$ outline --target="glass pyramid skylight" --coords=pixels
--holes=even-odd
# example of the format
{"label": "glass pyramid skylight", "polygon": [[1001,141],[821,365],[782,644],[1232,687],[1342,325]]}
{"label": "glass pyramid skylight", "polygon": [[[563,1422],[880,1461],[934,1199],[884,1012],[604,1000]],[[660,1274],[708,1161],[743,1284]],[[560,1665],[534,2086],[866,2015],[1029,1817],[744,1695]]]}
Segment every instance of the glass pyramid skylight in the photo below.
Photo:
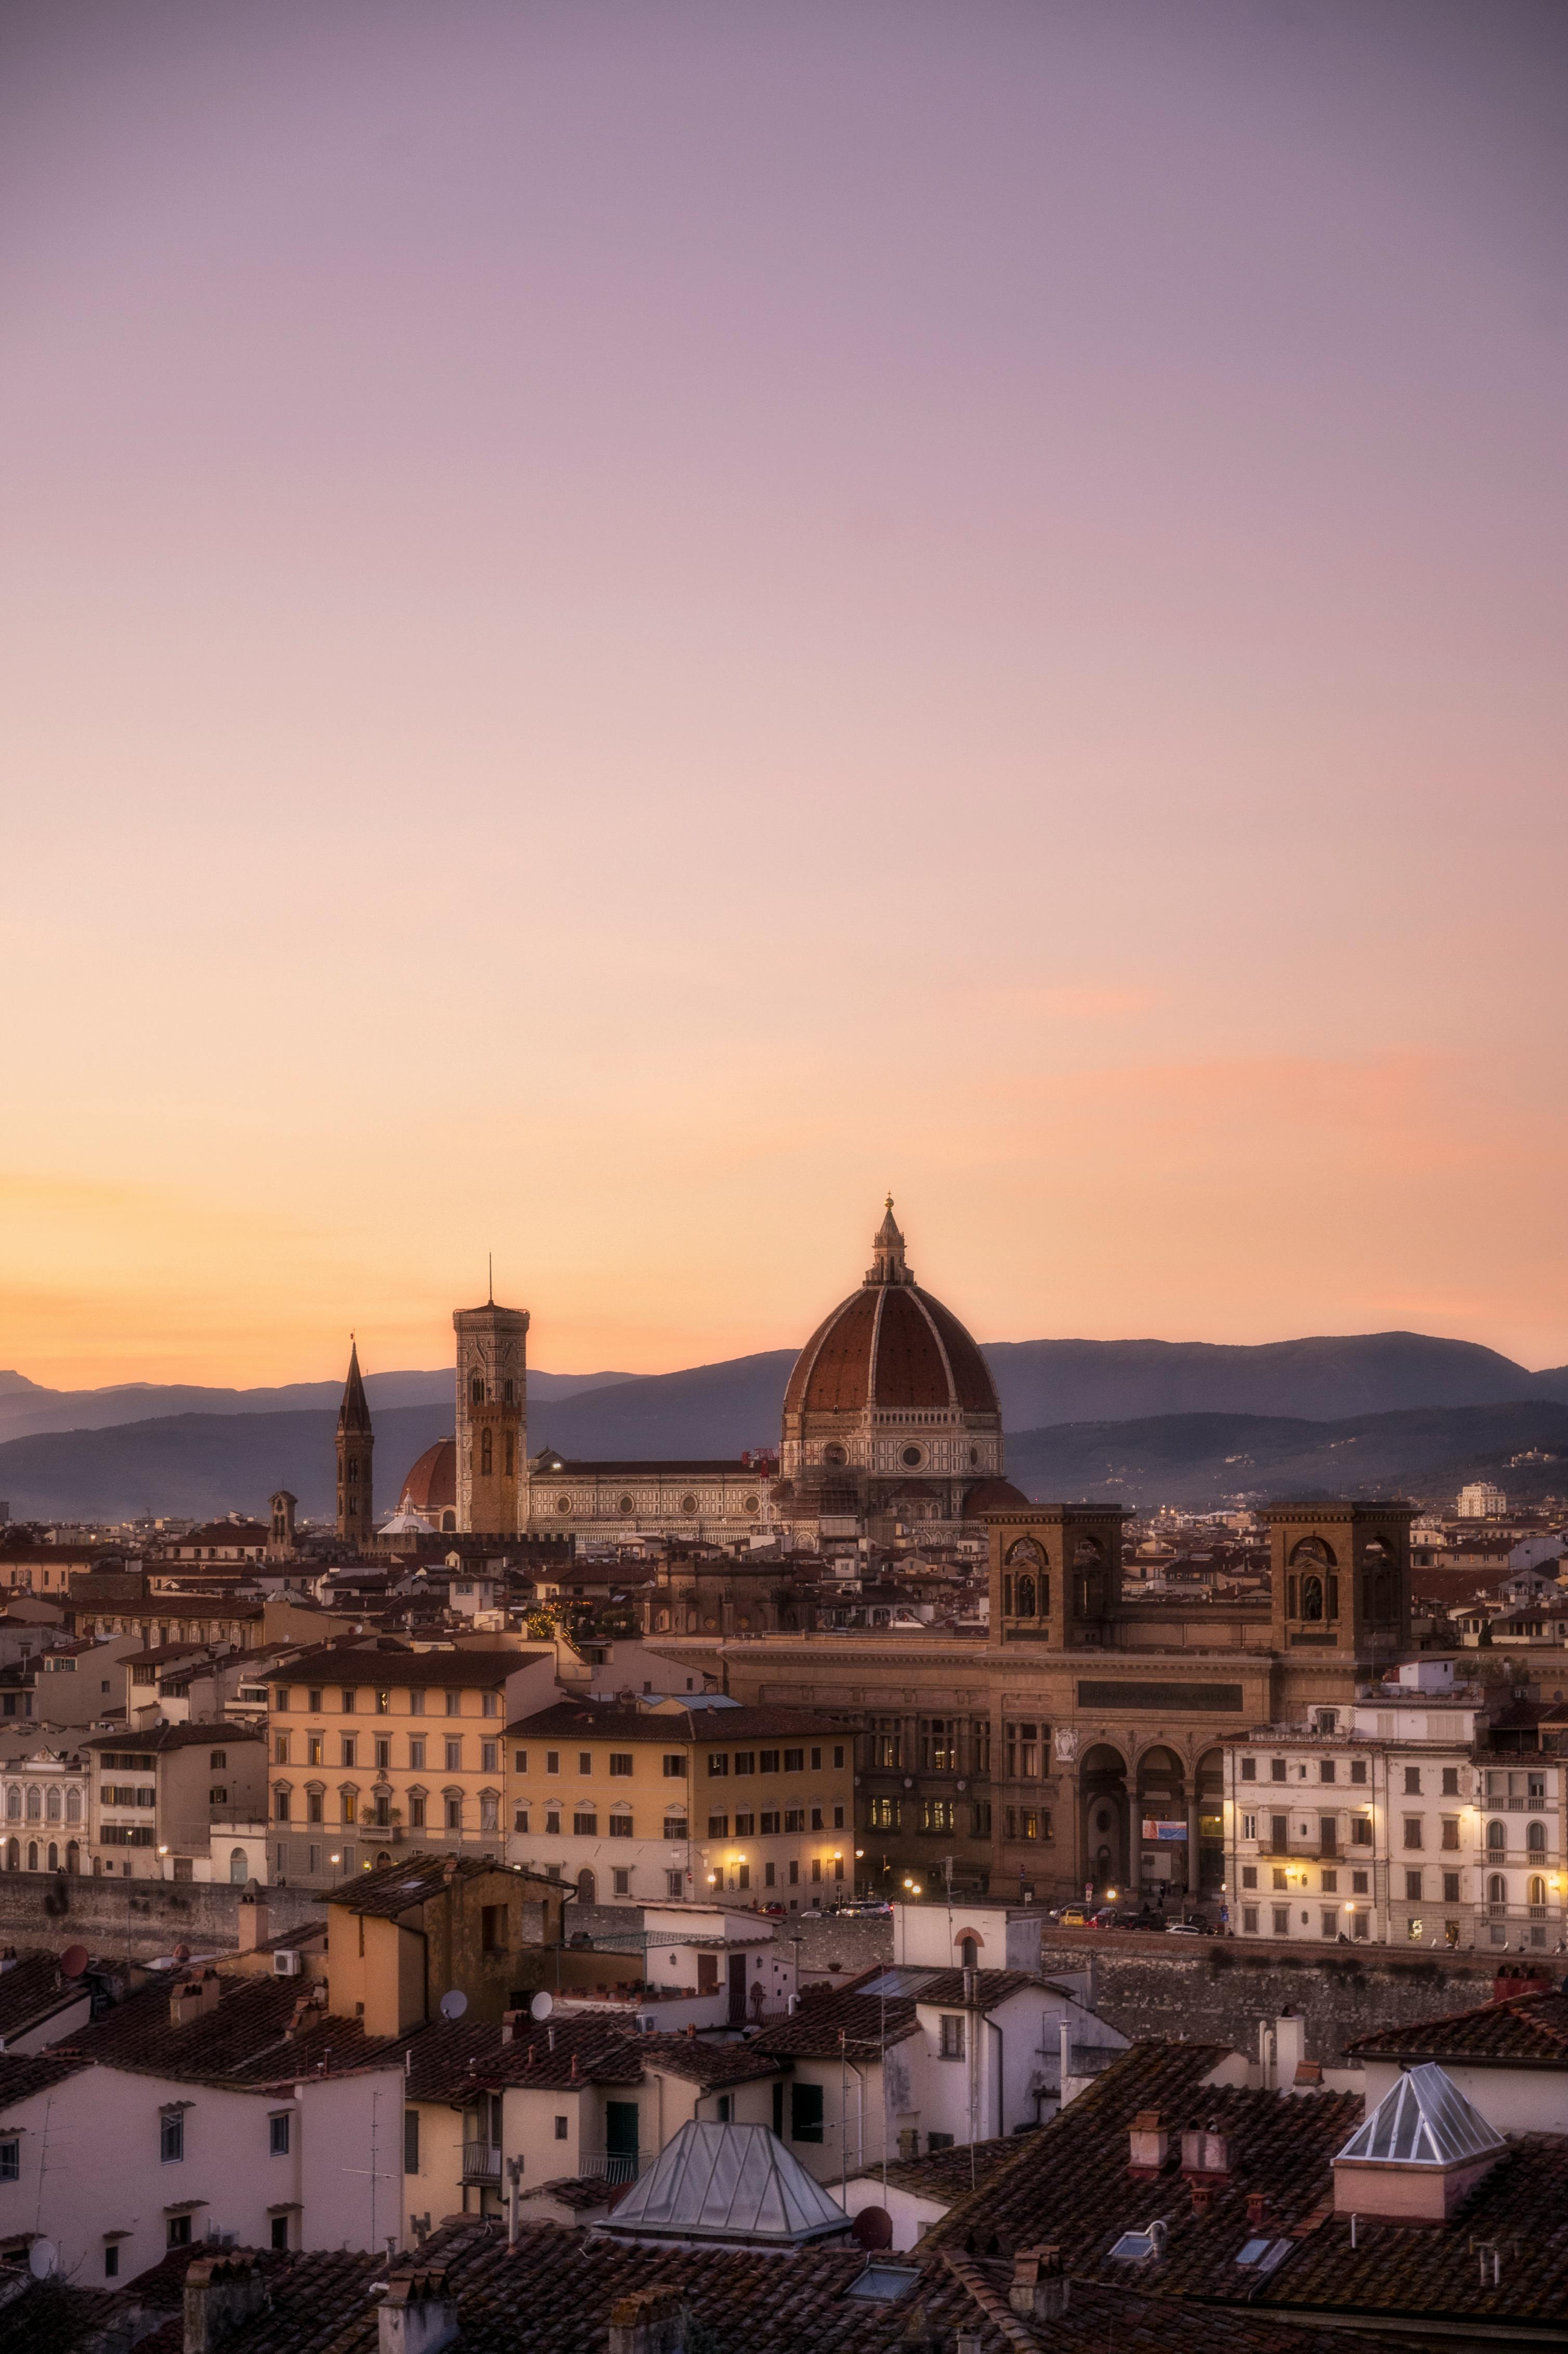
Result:
{"label": "glass pyramid skylight", "polygon": [[850,2219],[765,2125],[690,2120],[677,2133],[599,2230],[617,2240],[674,2239],[750,2244],[796,2245],[848,2231]]}
{"label": "glass pyramid skylight", "polygon": [[1504,2147],[1503,2137],[1472,2105],[1438,2064],[1428,2062],[1403,2074],[1337,2156],[1341,2159],[1404,2165],[1447,2166],[1493,2152]]}

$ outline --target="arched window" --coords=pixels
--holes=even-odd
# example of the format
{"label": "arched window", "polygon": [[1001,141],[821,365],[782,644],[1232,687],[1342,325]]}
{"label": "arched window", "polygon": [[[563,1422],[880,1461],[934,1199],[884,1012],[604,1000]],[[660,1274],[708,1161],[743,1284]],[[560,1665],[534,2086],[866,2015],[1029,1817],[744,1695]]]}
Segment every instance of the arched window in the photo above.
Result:
{"label": "arched window", "polygon": [[8,1786],[5,1796],[5,1810],[7,1821],[20,1821],[22,1813],[22,1793],[19,1786]]}
{"label": "arched window", "polygon": [[978,1967],[978,1942],[971,1936],[966,1936],[959,1941],[959,1962],[962,1968],[971,1969]]}
{"label": "arched window", "polygon": [[249,1876],[246,1850],[235,1847],[230,1852],[228,1876],[230,1884],[244,1886]]}
{"label": "arched window", "polygon": [[1499,1820],[1492,1820],[1487,1825],[1486,1844],[1489,1850],[1500,1853],[1507,1849],[1507,1829],[1505,1823]]}
{"label": "arched window", "polygon": [[1036,1614],[1035,1582],[1033,1575],[1026,1574],[1018,1577],[1016,1584],[1017,1616],[1021,1617],[1033,1617]]}
{"label": "arched window", "polygon": [[577,1901],[582,1903],[591,1904],[596,1902],[596,1883],[594,1872],[585,1865],[577,1875]]}
{"label": "arched window", "polygon": [[1546,1850],[1546,1829],[1544,1823],[1533,1821],[1527,1827],[1526,1840],[1526,1850],[1532,1855],[1543,1855]]}
{"label": "arched window", "polygon": [[1547,1900],[1547,1888],[1544,1877],[1536,1874],[1530,1879],[1528,1885],[1528,1903],[1532,1907],[1545,1907]]}
{"label": "arched window", "polygon": [[26,1867],[29,1872],[36,1872],[37,1869],[38,1850],[37,1840],[28,1841],[26,1859]]}
{"label": "arched window", "polygon": [[1038,1569],[1044,1567],[1045,1557],[1039,1544],[1033,1540],[1025,1536],[1015,1541],[1005,1555],[1006,1565],[1015,1568],[1023,1567]]}
{"label": "arched window", "polygon": [[32,1822],[41,1819],[42,1806],[41,1794],[37,1785],[31,1785],[26,1788],[26,1811],[27,1821]]}
{"label": "arched window", "polygon": [[10,1871],[20,1870],[20,1848],[17,1840],[14,1837],[6,1842],[6,1868]]}
{"label": "arched window", "polygon": [[48,1821],[58,1824],[62,1819],[62,1794],[58,1787],[51,1787],[47,1793],[46,1805],[46,1815]]}
{"label": "arched window", "polygon": [[493,1467],[493,1433],[487,1426],[482,1433],[481,1447],[481,1475],[492,1475]]}
{"label": "arched window", "polygon": [[81,1820],[82,1797],[79,1788],[74,1787],[68,1791],[66,1797],[66,1819],[69,1824],[77,1824]]}
{"label": "arched window", "polygon": [[1488,1899],[1489,1903],[1496,1905],[1505,1905],[1507,1899],[1507,1886],[1505,1878],[1500,1874],[1493,1874],[1488,1880]]}
{"label": "arched window", "polygon": [[58,1859],[58,1849],[57,1843],[51,1841],[48,1847],[47,1857],[47,1868],[51,1872],[56,1872],[59,1869]]}
{"label": "arched window", "polygon": [[471,1402],[477,1406],[484,1403],[484,1384],[482,1376],[475,1375],[471,1382]]}
{"label": "arched window", "polygon": [[79,1872],[79,1848],[78,1840],[72,1840],[68,1842],[66,1853],[66,1867],[69,1874],[75,1875]]}

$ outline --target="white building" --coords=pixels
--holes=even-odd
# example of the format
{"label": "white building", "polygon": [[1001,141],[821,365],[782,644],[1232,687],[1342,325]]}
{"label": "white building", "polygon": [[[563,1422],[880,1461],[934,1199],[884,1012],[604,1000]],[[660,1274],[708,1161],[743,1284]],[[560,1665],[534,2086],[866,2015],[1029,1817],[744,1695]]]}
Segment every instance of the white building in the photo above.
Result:
{"label": "white building", "polygon": [[1562,1766],[1544,1756],[1509,1758],[1486,1746],[1478,1689],[1453,1685],[1450,1663],[1423,1661],[1402,1672],[1403,1682],[1347,1708],[1318,1708],[1310,1724],[1263,1727],[1224,1744],[1226,1885],[1234,1928],[1239,1935],[1320,1944],[1366,1940],[1416,1946],[1555,1948],[1563,1935]]}
{"label": "white building", "polygon": [[0,1775],[5,1826],[4,1863],[7,1871],[81,1872],[89,1810],[89,1776],[87,1757],[73,1749],[44,1744],[28,1755],[10,1761]]}
{"label": "white building", "polygon": [[1466,1484],[1459,1492],[1456,1506],[1457,1516],[1461,1519],[1480,1520],[1503,1517],[1509,1509],[1506,1492],[1490,1481],[1476,1480]]}

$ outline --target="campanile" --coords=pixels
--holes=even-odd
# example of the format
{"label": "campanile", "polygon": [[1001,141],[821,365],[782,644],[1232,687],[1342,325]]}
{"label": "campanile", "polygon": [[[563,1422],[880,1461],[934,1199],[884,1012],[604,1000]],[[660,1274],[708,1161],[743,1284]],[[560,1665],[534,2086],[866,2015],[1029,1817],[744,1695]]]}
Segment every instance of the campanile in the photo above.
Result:
{"label": "campanile", "polygon": [[491,1300],[482,1307],[453,1312],[456,1335],[456,1459],[457,1522],[460,1532],[512,1536],[524,1532],[527,1516],[525,1340],[530,1320],[527,1311],[500,1307]]}

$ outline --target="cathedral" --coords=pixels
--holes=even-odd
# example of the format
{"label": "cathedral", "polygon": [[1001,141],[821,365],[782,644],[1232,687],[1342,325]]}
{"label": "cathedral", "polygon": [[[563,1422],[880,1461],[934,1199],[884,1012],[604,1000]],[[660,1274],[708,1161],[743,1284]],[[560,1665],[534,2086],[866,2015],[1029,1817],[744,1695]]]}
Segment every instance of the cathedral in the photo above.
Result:
{"label": "cathedral", "polygon": [[[546,1449],[527,1457],[526,1311],[486,1304],[456,1311],[455,1434],[426,1450],[408,1473],[383,1536],[418,1532],[569,1537],[616,1543],[651,1535],[707,1542],[803,1543],[913,1534],[983,1541],[982,1514],[1026,1500],[1004,1476],[1002,1417],[993,1380],[977,1344],[952,1311],[916,1282],[889,1196],[863,1283],[830,1312],[802,1349],[786,1387],[777,1471],[769,1458],[624,1461],[571,1460]],[[344,1406],[365,1471],[362,1519],[368,1521],[369,1423],[355,1359]],[[339,1531],[345,1534],[345,1426],[340,1421]]]}

